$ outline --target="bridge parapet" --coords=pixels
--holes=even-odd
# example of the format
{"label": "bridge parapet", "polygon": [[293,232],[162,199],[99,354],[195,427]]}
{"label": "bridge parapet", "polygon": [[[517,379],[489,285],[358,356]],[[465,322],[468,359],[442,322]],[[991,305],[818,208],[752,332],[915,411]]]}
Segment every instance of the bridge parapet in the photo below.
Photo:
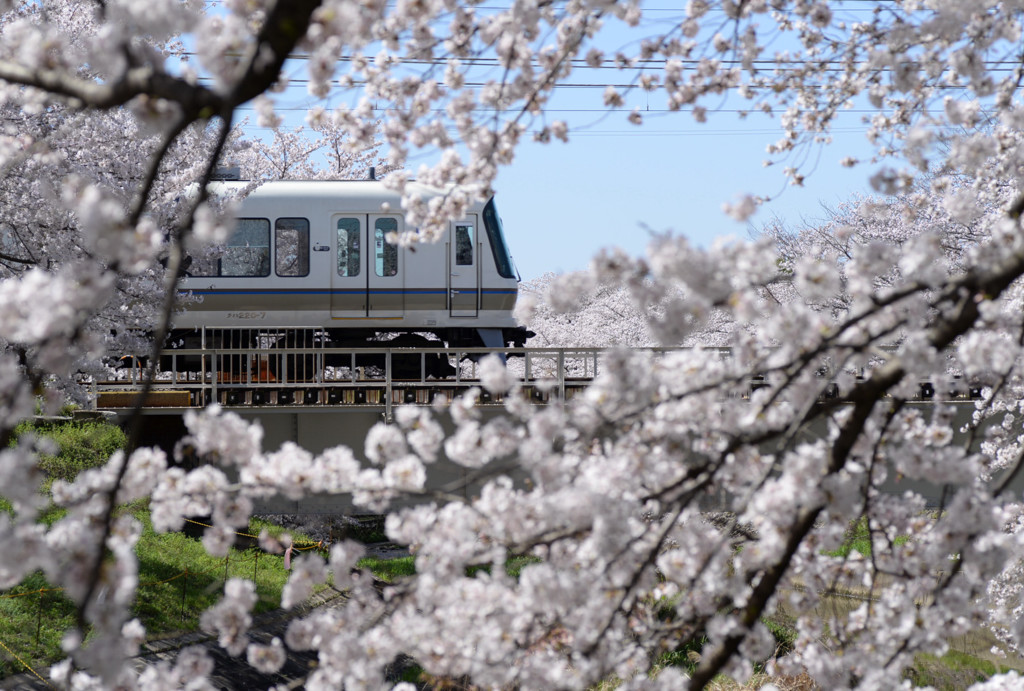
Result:
{"label": "bridge parapet", "polygon": [[[375,409],[389,417],[395,405],[447,403],[473,387],[480,387],[480,364],[490,355],[506,361],[510,373],[518,379],[521,394],[536,404],[563,403],[579,393],[605,369],[603,363],[612,351],[604,348],[482,348],[388,347],[387,341],[370,347],[332,347],[313,330],[280,332],[250,329],[203,329],[197,347],[170,349],[162,355],[152,388],[145,401],[145,408],[186,409],[217,403],[230,408],[256,408],[270,412],[306,408]],[[134,407],[141,392],[144,372],[139,362],[126,357],[113,377],[88,381],[96,410],[123,410]],[[978,398],[981,391],[966,385],[921,383],[919,400],[962,398]],[[656,358],[691,348],[635,348]],[[479,403],[485,405],[503,404],[502,397],[481,389]],[[742,396],[768,384],[762,377],[752,377]],[[703,348],[725,360],[732,356],[729,348]],[[838,387],[834,383],[823,388],[823,397],[839,395]]]}
{"label": "bridge parapet", "polygon": [[[145,407],[174,408],[200,407],[215,402],[227,407],[294,408],[331,406],[383,408],[388,414],[394,405],[409,404],[430,405],[439,397],[446,403],[473,387],[480,387],[480,362],[492,354],[506,361],[509,371],[518,379],[523,395],[540,404],[567,400],[591,383],[600,371],[605,348],[387,348],[280,347],[257,344],[261,347],[220,347],[171,350],[163,356]],[[97,410],[116,410],[134,406],[141,390],[145,372],[139,361],[129,360],[113,377],[88,382]],[[481,390],[480,404],[500,404],[503,397]]]}

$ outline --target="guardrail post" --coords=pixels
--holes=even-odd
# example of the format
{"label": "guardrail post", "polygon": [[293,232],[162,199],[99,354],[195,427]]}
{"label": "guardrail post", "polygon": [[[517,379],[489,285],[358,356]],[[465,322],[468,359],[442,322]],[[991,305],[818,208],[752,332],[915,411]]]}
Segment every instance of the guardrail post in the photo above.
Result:
{"label": "guardrail post", "polygon": [[565,370],[565,350],[560,348],[557,355],[557,359],[558,379],[560,399],[564,407],[566,397]]}
{"label": "guardrail post", "polygon": [[[210,401],[216,400],[216,389],[212,388],[210,397],[205,396],[210,387],[207,383],[207,358],[205,354],[205,326],[200,333],[200,338],[201,352],[199,356],[200,367],[199,368],[201,401],[203,408]],[[212,387],[216,386],[215,380]],[[215,375],[211,375],[215,379]]]}
{"label": "guardrail post", "polygon": [[391,348],[387,348],[385,354],[385,422],[390,424],[392,417],[393,394],[392,387],[392,352]]}
{"label": "guardrail post", "polygon": [[41,588],[39,591],[39,598],[37,614],[37,626],[35,638],[35,646],[39,645],[41,630],[41,625],[43,606],[43,601],[45,589]]}

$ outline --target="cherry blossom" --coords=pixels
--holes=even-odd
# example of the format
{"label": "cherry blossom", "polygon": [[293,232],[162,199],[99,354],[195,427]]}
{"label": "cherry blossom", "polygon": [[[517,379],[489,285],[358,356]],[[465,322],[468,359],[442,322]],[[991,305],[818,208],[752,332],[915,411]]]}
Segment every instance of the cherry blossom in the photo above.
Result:
{"label": "cherry blossom", "polygon": [[[918,653],[943,654],[951,637],[988,625],[1012,655],[1024,644],[1020,607],[1024,568],[1020,499],[1012,483],[1024,459],[1020,369],[1024,328],[1020,70],[1020,3],[898,0],[856,17],[840,2],[692,0],[681,22],[645,27],[646,39],[616,50],[601,41],[609,29],[629,29],[654,16],[638,2],[511,3],[501,8],[435,2],[361,3],[327,0],[206,3],[171,0],[80,2],[23,0],[0,4],[0,90],[6,126],[0,132],[0,432],[4,493],[14,512],[0,516],[0,581],[13,585],[35,569],[67,591],[79,614],[53,681],[72,688],[202,686],[211,660],[195,650],[138,674],[128,662],[145,634],[129,613],[138,578],[133,546],[141,527],[115,510],[118,502],[148,495],[156,529],[177,530],[189,514],[215,517],[205,545],[217,554],[260,498],[330,492],[387,515],[388,535],[415,552],[417,576],[379,590],[354,565],[357,547],[295,557],[283,604],[294,608],[333,571],[347,603],[292,622],[282,643],[250,644],[253,584],[233,579],[201,623],[227,651],[269,671],[279,665],[284,647],[318,650],[320,663],[305,681],[307,688],[381,687],[396,655],[410,655],[430,674],[496,687],[587,688],[616,675],[630,688],[701,688],[720,672],[742,679],[759,663],[778,673],[807,673],[828,688],[893,687]],[[767,155],[792,185],[814,173],[807,150],[827,145],[843,111],[863,109],[874,158],[834,151],[885,196],[850,203],[818,226],[700,249],[672,234],[655,235],[645,258],[608,250],[585,272],[540,282],[521,312],[546,344],[625,346],[691,344],[682,351],[610,349],[594,382],[573,400],[527,406],[499,358],[481,363],[482,383],[446,406],[405,410],[370,432],[364,449],[264,449],[261,429],[215,407],[187,417],[189,435],[176,450],[200,461],[185,471],[154,450],[132,450],[52,491],[67,513],[48,527],[38,523],[38,444],[27,437],[9,448],[13,427],[32,412],[34,391],[72,391],[73,378],[101,366],[102,357],[162,347],[185,251],[224,237],[225,220],[207,185],[220,163],[235,161],[258,178],[320,174],[280,118],[287,81],[303,73],[315,104],[306,120],[322,137],[331,175],[361,174],[370,162],[387,157],[389,185],[403,193],[410,178],[455,191],[430,202],[409,197],[402,206],[424,242],[490,187],[524,140],[571,140],[576,125],[546,110],[559,90],[594,65],[615,69],[616,79],[594,101],[630,123],[640,120],[620,105],[637,89],[700,124],[734,110],[773,116],[780,130]],[[473,492],[434,494],[426,478],[442,452],[474,478]],[[784,608],[797,633],[793,651],[777,659],[763,620]],[[840,585],[866,597],[848,617],[822,621],[818,605]],[[658,667],[660,653],[708,639],[693,675]],[[274,142],[244,142],[235,126],[238,108],[248,103],[274,132]],[[871,555],[830,557],[852,523],[867,526]],[[749,190],[725,208],[739,219],[756,212],[762,191]],[[503,415],[483,415],[478,400],[503,392]],[[516,579],[503,568],[511,557],[528,559]],[[977,687],[1021,685],[1011,672]],[[925,383],[941,404],[920,408]]]}

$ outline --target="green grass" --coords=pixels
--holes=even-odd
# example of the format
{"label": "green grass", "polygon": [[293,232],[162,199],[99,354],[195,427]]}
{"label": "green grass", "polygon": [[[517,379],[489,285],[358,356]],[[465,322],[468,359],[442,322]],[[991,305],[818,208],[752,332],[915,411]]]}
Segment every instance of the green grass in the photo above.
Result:
{"label": "green grass", "polygon": [[[62,658],[60,646],[64,631],[75,625],[75,607],[60,591],[39,593],[41,589],[51,590],[51,586],[39,572],[30,576],[17,586],[5,592],[0,600],[0,641],[23,660],[35,668],[49,664]],[[0,655],[0,678],[25,671],[24,667],[5,652]]]}
{"label": "green grass", "polygon": [[[226,578],[234,577],[254,580],[258,599],[253,612],[265,612],[279,608],[281,590],[288,577],[282,556],[267,554],[258,549],[230,550],[227,559],[208,555],[199,540],[180,533],[157,534],[153,530],[146,505],[138,504],[127,509],[143,524],[143,531],[136,549],[139,562],[139,585],[133,612],[144,624],[150,639],[172,636],[177,633],[198,630],[200,614],[220,600]],[[38,572],[0,597],[0,640],[35,669],[63,659],[60,644],[63,633],[75,624],[74,605],[58,591],[44,592],[40,614],[40,597],[35,591],[53,588]],[[0,677],[24,671],[23,666],[0,654]],[[33,593],[22,597],[8,597],[21,593]]]}
{"label": "green grass", "polygon": [[[238,577],[255,581],[258,600],[253,610],[258,613],[279,608],[281,590],[288,577],[281,555],[269,555],[256,548],[232,549],[226,559],[208,555],[199,539],[180,533],[157,534],[153,529],[146,503],[140,502],[120,509],[131,513],[144,527],[136,549],[139,565],[139,585],[133,612],[145,625],[150,639],[198,629],[200,614],[220,599],[226,578]],[[59,645],[65,631],[75,625],[75,607],[39,573],[34,574],[14,588],[0,594],[0,642],[35,669],[64,658]],[[33,425],[25,422],[16,429],[18,437],[31,433],[53,440],[58,453],[40,457],[40,466],[48,480],[41,489],[46,495],[54,479],[72,480],[83,470],[99,466],[124,444],[125,438],[119,427],[101,422],[62,422]],[[24,666],[5,652],[0,653],[0,677],[24,671]],[[255,536],[264,528],[276,538],[286,531],[281,527],[253,519],[248,531]],[[67,514],[65,510],[51,506],[37,519],[48,527]],[[0,497],[0,510],[14,513],[10,503]],[[295,543],[310,542],[306,535],[291,533]]]}
{"label": "green grass", "polygon": [[798,636],[797,630],[790,625],[784,622],[779,619],[762,617],[761,622],[767,627],[774,637],[776,644],[775,657],[783,657],[792,651]]}
{"label": "green grass", "polygon": [[670,666],[682,668],[689,676],[695,671],[704,647],[708,642],[707,637],[702,635],[675,650],[666,652],[660,655],[655,665],[655,670]]}
{"label": "green grass", "polygon": [[[63,658],[59,645],[65,632],[75,624],[75,608],[71,601],[49,583],[41,573],[34,573],[17,586],[0,594],[0,641],[25,662],[36,668]],[[50,485],[55,479],[72,480],[83,470],[100,466],[125,445],[125,435],[119,427],[99,421],[40,423],[26,421],[16,426],[12,446],[29,433],[51,440],[56,445],[56,455],[40,454],[39,467],[46,479],[41,491],[48,495]],[[0,656],[0,678],[24,670],[24,666],[5,653]],[[66,514],[66,510],[51,505],[36,520],[50,527]],[[14,510],[9,501],[0,496],[0,510],[13,516]]]}
{"label": "green grass", "polygon": [[220,599],[226,578],[244,578],[255,582],[258,601],[253,610],[257,613],[279,608],[281,589],[287,580],[289,572],[284,569],[283,556],[267,554],[256,548],[242,550],[231,549],[226,559],[207,554],[200,540],[178,533],[157,534],[152,529],[147,510],[141,508],[132,512],[145,526],[136,550],[139,561],[139,585],[134,612],[145,625],[150,636],[167,635],[175,632],[196,630],[200,614]]}
{"label": "green grass", "polygon": [[916,687],[928,686],[943,691],[956,691],[967,687],[974,683],[983,681],[998,673],[1010,671],[1009,667],[998,666],[994,663],[959,651],[951,651],[940,657],[923,654],[916,655],[914,665],[903,674]]}
{"label": "green grass", "polygon": [[291,538],[292,542],[298,546],[307,545],[317,542],[304,533],[279,526],[263,519],[252,517],[249,521],[248,529],[244,531],[250,535],[258,537],[264,529],[268,535],[276,539],[280,539],[283,535],[288,534]]}
{"label": "green grass", "polygon": [[106,462],[114,452],[124,448],[127,439],[120,427],[100,421],[74,421],[40,424],[27,421],[16,426],[13,443],[30,432],[49,439],[57,445],[58,451],[56,455],[40,454],[39,467],[47,477],[46,489],[56,479],[71,481],[83,470],[100,466]]}
{"label": "green grass", "polygon": [[[855,551],[866,557],[871,555],[873,549],[871,536],[866,518],[861,518],[851,524],[846,533],[842,544],[835,550],[822,552],[827,555],[845,558]],[[910,541],[908,536],[897,536],[893,542],[897,547]]]}
{"label": "green grass", "polygon": [[[702,634],[686,644],[674,650],[661,654],[655,664],[655,669],[671,666],[681,668],[688,676],[695,671],[704,648],[710,640]],[[781,657],[789,653],[792,649],[797,637],[797,631],[787,624],[775,619],[762,618],[761,622],[769,629],[776,641],[776,645],[773,657]],[[763,674],[766,660],[754,665],[754,673]]]}
{"label": "green grass", "polygon": [[385,558],[367,557],[359,560],[357,564],[358,568],[369,569],[380,580],[391,583],[400,578],[415,575],[414,557],[408,556],[406,557]]}
{"label": "green grass", "polygon": [[540,563],[541,559],[537,557],[520,555],[510,557],[505,563],[506,572],[513,578],[518,579],[523,568],[531,564]]}
{"label": "green grass", "polygon": [[[370,569],[378,579],[388,582],[393,582],[398,578],[415,575],[415,561],[413,556],[406,557],[384,558],[367,557],[360,560],[357,565],[361,568]],[[517,580],[525,565],[540,562],[539,558],[528,556],[512,556],[505,564],[506,573]],[[470,577],[479,572],[490,573],[490,566],[473,566],[466,569],[466,575]]]}

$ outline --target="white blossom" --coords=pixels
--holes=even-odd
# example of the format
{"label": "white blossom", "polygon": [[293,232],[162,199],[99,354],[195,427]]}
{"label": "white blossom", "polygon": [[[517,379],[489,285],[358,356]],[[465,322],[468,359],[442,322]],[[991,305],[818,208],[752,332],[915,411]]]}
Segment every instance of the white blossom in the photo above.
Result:
{"label": "white blossom", "polygon": [[303,553],[293,560],[290,577],[282,592],[281,606],[286,609],[290,609],[300,603],[312,594],[313,585],[325,582],[327,575],[327,570],[323,558],[315,553]]}
{"label": "white blossom", "polygon": [[233,578],[226,583],[224,596],[218,604],[203,613],[200,624],[204,630],[218,635],[218,643],[232,656],[239,656],[248,646],[248,630],[252,622],[251,610],[256,601],[255,585],[250,581]]}
{"label": "white blossom", "polygon": [[[779,116],[766,155],[791,185],[818,174],[807,152],[830,143],[844,106],[862,107],[869,151],[842,151],[821,160],[874,164],[865,174],[880,197],[851,201],[794,230],[769,222],[756,242],[722,241],[704,249],[670,232],[655,234],[646,258],[606,251],[588,271],[538,280],[517,312],[543,345],[693,345],[679,352],[606,350],[588,388],[560,401],[554,372],[535,371],[528,387],[516,389],[516,360],[484,359],[479,386],[431,409],[397,407],[394,420],[372,427],[361,449],[306,450],[291,442],[265,451],[263,429],[215,406],[185,416],[188,432],[177,451],[198,465],[177,468],[157,449],[134,449],[51,487],[62,516],[39,524],[42,444],[26,436],[0,453],[0,481],[12,511],[0,513],[0,582],[11,588],[37,569],[68,595],[90,632],[68,631],[53,682],[74,688],[205,688],[214,661],[197,648],[137,672],[130,662],[146,632],[130,613],[139,578],[134,548],[142,526],[115,506],[147,496],[155,529],[179,530],[187,516],[213,515],[203,544],[222,555],[261,499],[325,494],[388,514],[387,533],[415,553],[416,576],[377,590],[356,566],[363,549],[347,541],[331,548],[330,569],[347,602],[292,621],[284,638],[290,647],[318,653],[308,689],[380,688],[396,655],[410,655],[430,675],[493,688],[590,688],[617,676],[626,688],[702,687],[721,673],[742,680],[775,651],[763,620],[783,607],[797,632],[792,651],[768,663],[779,674],[806,674],[830,689],[898,687],[916,656],[944,654],[951,639],[988,626],[1011,656],[1024,646],[1024,507],[997,484],[1020,464],[1023,237],[1021,108],[1017,78],[1005,68],[1021,37],[1020,2],[898,2],[851,20],[849,7],[823,0],[687,1],[682,19],[659,31],[640,2],[517,3],[487,8],[434,1],[273,3],[229,0],[213,12],[193,0],[112,1],[98,4],[0,2],[0,346],[0,436],[7,440],[45,387],[86,399],[74,377],[101,372],[101,355],[146,354],[185,264],[227,240],[233,200],[210,200],[200,183],[218,158],[236,160],[254,181],[285,177],[355,177],[383,157],[415,239],[434,240],[491,186],[525,140],[561,141],[586,122],[557,110],[556,96],[585,70],[615,68],[590,99],[597,108],[620,109],[638,88],[669,117],[721,118],[737,95],[745,112]],[[232,578],[200,623],[227,651],[269,674],[283,665],[284,644],[249,641],[255,586]],[[265,538],[262,544],[295,555],[281,605],[295,609],[329,573],[322,556]],[[659,652],[702,634],[710,641],[690,675],[655,667]],[[316,102],[306,121],[315,134],[284,128],[288,89],[304,80]],[[844,587],[870,589],[873,601],[824,621],[823,599]],[[747,189],[722,207],[732,219],[748,221],[767,197]],[[257,125],[274,128],[257,142],[224,125],[251,102]],[[832,557],[852,525],[866,526],[872,554]],[[426,500],[434,471],[449,460],[465,479]],[[452,192],[427,203],[410,192],[413,161],[424,162],[417,179]],[[606,37],[641,26],[645,37],[613,50]],[[1020,688],[1019,674],[1007,671],[975,688]],[[512,579],[503,568],[510,554],[537,559]],[[652,119],[634,108],[626,119],[639,127]],[[946,509],[928,513],[928,486]],[[50,392],[38,399],[49,411],[61,397]],[[724,524],[713,522],[709,506],[728,513]],[[488,394],[505,406],[478,406]]]}
{"label": "white blossom", "polygon": [[254,668],[262,674],[273,674],[281,668],[286,660],[286,654],[280,638],[274,637],[269,645],[261,645],[250,643],[246,650],[247,662]]}

